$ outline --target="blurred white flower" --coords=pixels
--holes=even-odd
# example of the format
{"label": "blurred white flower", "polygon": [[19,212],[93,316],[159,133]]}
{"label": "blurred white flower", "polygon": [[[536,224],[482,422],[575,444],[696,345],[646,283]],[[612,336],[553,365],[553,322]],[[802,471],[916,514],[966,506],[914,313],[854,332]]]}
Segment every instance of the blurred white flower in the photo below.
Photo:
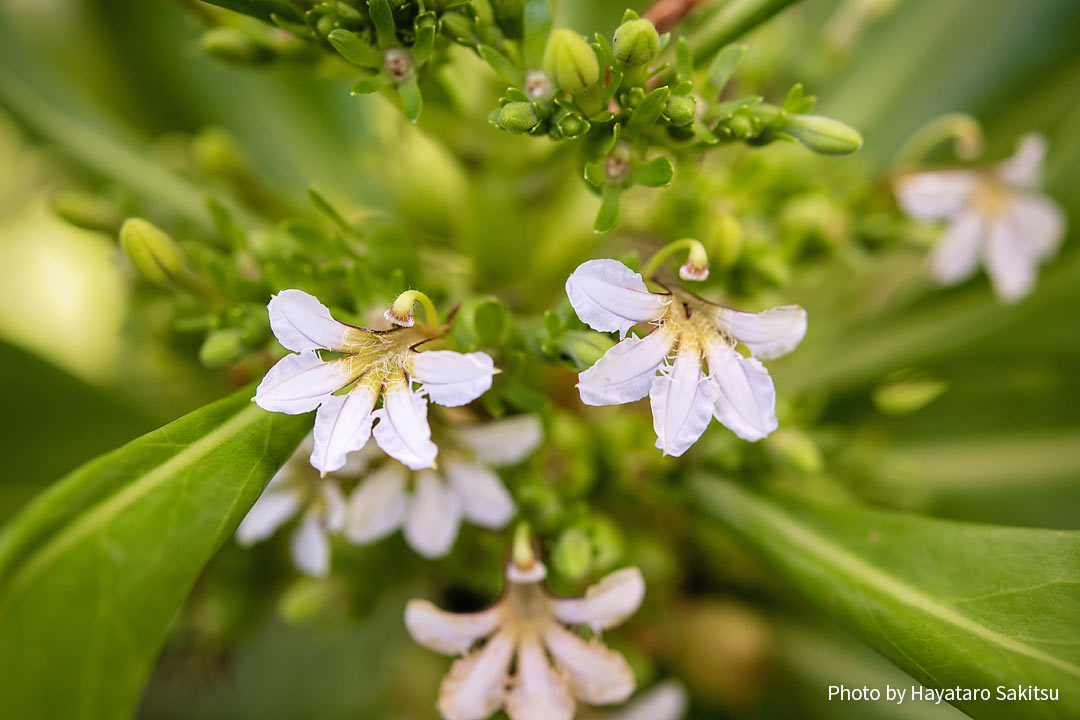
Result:
{"label": "blurred white flower", "polygon": [[[284,290],[273,297],[268,306],[272,330],[282,346],[299,353],[287,355],[271,368],[257,388],[254,401],[263,409],[295,415],[317,409],[311,465],[325,473],[344,467],[348,453],[361,449],[372,435],[385,452],[414,470],[433,467],[438,449],[431,441],[427,415],[427,399],[447,407],[469,403],[490,388],[495,370],[491,357],[481,352],[465,354],[444,350],[419,352],[416,347],[437,337],[439,329],[416,326],[379,332],[337,322],[316,298],[299,290]],[[338,356],[324,361],[317,350],[331,351]],[[412,390],[413,381],[423,384],[419,391]],[[382,408],[374,409],[380,395],[383,399]]]}
{"label": "blurred white flower", "polygon": [[619,710],[606,715],[607,720],[681,720],[685,715],[688,704],[687,692],[682,684],[674,680],[667,680],[648,690]]}
{"label": "blurred white flower", "polygon": [[[619,332],[624,339],[608,351],[595,365],[580,374],[578,386],[582,401],[590,406],[629,403],[650,395],[658,447],[667,455],[680,456],[701,436],[713,416],[743,439],[757,441],[777,428],[774,385],[767,371],[757,358],[772,359],[790,352],[804,337],[807,325],[806,311],[798,306],[783,306],[755,314],[715,305],[676,287],[663,294],[649,291],[640,275],[616,260],[602,259],[583,262],[566,281],[566,292],[580,319],[598,332]],[[639,323],[651,323],[656,327],[644,337],[625,337],[627,330]],[[745,357],[734,349],[738,342],[746,346],[752,357]],[[705,376],[701,361],[707,361],[709,374]]]}
{"label": "blurred white flower", "polygon": [[401,528],[408,543],[419,554],[428,558],[440,557],[448,553],[457,536],[462,520],[491,529],[503,529],[517,511],[513,499],[492,467],[520,462],[538,446],[542,438],[541,423],[535,415],[524,415],[480,424],[461,426],[450,429],[453,450],[446,451],[437,470],[423,470],[413,475],[414,483],[411,492],[407,489],[410,475],[400,464],[389,462],[371,472],[349,496],[345,533],[348,539],[358,545],[374,542]]}
{"label": "blurred white flower", "polygon": [[904,212],[914,219],[926,221],[946,220],[947,227],[930,257],[929,267],[932,277],[941,284],[954,284],[967,279],[981,261],[989,275],[996,293],[1003,302],[1015,302],[1030,293],[1034,286],[1039,265],[1055,253],[1064,235],[1065,217],[1060,207],[1051,199],[1037,192],[1042,177],[1047,145],[1042,135],[1030,134],[1022,138],[1014,155],[1000,164],[985,171],[961,170],[917,173],[900,178],[895,189],[897,200]]}
{"label": "blurred white flower", "polygon": [[336,480],[331,478],[317,478],[303,464],[302,456],[310,452],[312,443],[310,434],[295,454],[275,475],[241,523],[236,532],[237,541],[245,547],[268,538],[282,525],[302,512],[302,518],[292,537],[291,550],[293,560],[298,569],[306,574],[318,577],[326,577],[330,568],[330,543],[329,534],[341,531],[345,524],[346,500]]}
{"label": "blurred white flower", "polygon": [[[503,597],[492,607],[477,613],[456,614],[443,611],[427,601],[411,600],[406,607],[405,623],[416,641],[439,653],[464,656],[454,662],[442,683],[437,708],[445,720],[482,720],[504,707],[511,720],[572,720],[577,700],[593,705],[621,703],[633,693],[636,681],[625,658],[603,645],[595,634],[590,641],[567,629],[566,625],[584,625],[596,633],[619,624],[636,611],[644,596],[644,580],[636,567],[615,571],[587,590],[584,599],[553,598],[541,584],[547,570],[536,560],[525,570],[511,563],[507,570],[507,586]],[[472,647],[487,637],[480,649]]]}

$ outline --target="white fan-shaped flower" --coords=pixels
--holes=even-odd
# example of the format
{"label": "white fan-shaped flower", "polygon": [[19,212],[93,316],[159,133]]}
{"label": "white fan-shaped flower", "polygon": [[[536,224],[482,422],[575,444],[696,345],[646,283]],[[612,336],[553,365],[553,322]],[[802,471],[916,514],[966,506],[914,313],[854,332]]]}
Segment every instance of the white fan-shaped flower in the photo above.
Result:
{"label": "white fan-shaped flower", "polygon": [[903,177],[896,183],[895,192],[900,207],[912,218],[924,221],[944,221],[948,224],[929,259],[930,275],[941,284],[956,284],[970,277],[981,262],[989,275],[996,293],[1003,302],[1015,302],[1031,292],[1035,284],[1039,265],[1056,252],[1064,236],[1065,220],[1063,211],[1053,200],[1038,192],[1047,148],[1045,139],[1036,133],[1022,138],[1014,155],[997,166],[984,170],[959,170],[917,173]]}
{"label": "white fan-shaped flower", "polygon": [[[437,337],[440,329],[416,325],[384,331],[369,330],[337,322],[316,298],[299,290],[284,290],[273,297],[268,306],[271,328],[283,346],[298,353],[284,356],[266,375],[256,390],[255,402],[266,410],[297,414],[317,409],[311,464],[325,474],[345,466],[347,455],[364,447],[371,435],[385,452],[414,470],[433,467],[438,449],[431,441],[427,415],[428,400],[450,407],[469,403],[490,388],[495,370],[491,357],[481,351],[465,354],[444,350],[420,352],[418,346]],[[319,351],[330,351],[337,356],[324,361]],[[419,391],[413,391],[413,382],[422,383]],[[374,409],[381,396],[382,407]]]}
{"label": "white fan-shaped flower", "polygon": [[624,657],[603,645],[596,636],[587,641],[566,626],[586,625],[596,632],[618,625],[635,612],[644,597],[644,580],[636,567],[616,571],[586,592],[585,598],[563,599],[552,597],[541,584],[547,572],[538,561],[528,568],[508,567],[506,592],[497,603],[483,612],[460,614],[445,612],[427,601],[411,600],[406,607],[405,624],[416,641],[433,650],[448,655],[461,655],[444,678],[437,706],[444,720],[483,720],[504,707],[511,720],[572,720],[578,699],[593,706],[623,702],[635,691],[634,676]]}
{"label": "white fan-shaped flower", "polygon": [[[793,304],[753,314],[709,303],[677,287],[663,293],[650,292],[641,276],[617,260],[601,259],[584,262],[565,283],[569,299],[581,320],[598,331],[617,332],[625,338],[606,353],[595,365],[580,374],[578,386],[583,403],[590,405],[626,404],[650,396],[658,446],[667,455],[679,456],[694,444],[714,417],[740,437],[755,442],[776,429],[775,392],[771,378],[759,359],[772,359],[790,352],[804,337],[807,325],[806,310]],[[630,328],[646,322],[656,327],[643,337],[624,337]],[[739,342],[749,350],[751,357],[745,357],[734,349]]]}

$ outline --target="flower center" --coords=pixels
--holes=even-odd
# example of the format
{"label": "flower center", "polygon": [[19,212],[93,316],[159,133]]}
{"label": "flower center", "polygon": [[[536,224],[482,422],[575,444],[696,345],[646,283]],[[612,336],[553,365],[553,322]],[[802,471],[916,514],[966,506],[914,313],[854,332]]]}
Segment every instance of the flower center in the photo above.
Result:
{"label": "flower center", "polygon": [[983,177],[974,187],[971,198],[972,205],[985,217],[991,218],[1003,216],[1007,211],[1011,203],[1012,193],[1006,185],[993,178]]}
{"label": "flower center", "polygon": [[381,332],[355,328],[346,335],[344,342],[345,351],[340,359],[346,366],[350,384],[358,379],[365,383],[376,387],[384,385],[390,380],[402,377],[405,373],[405,367],[410,348],[432,337],[420,326]]}
{"label": "flower center", "polygon": [[671,288],[672,300],[661,322],[661,330],[669,333],[678,341],[680,350],[694,349],[703,354],[714,344],[719,341],[733,347],[737,342],[716,323],[716,307],[706,301],[678,288]]}

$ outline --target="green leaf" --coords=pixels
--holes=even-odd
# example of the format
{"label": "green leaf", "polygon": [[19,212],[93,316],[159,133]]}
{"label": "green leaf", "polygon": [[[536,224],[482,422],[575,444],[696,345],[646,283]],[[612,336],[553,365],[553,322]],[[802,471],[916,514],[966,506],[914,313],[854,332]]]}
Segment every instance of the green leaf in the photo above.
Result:
{"label": "green leaf", "polygon": [[807,113],[811,110],[816,102],[816,97],[805,95],[805,89],[801,83],[796,83],[789,91],[783,103],[782,108],[785,112],[793,114]]}
{"label": "green leaf", "polygon": [[[410,49],[410,53],[414,66],[418,67],[427,61],[433,51],[437,20],[434,13],[426,13],[417,19],[416,26],[416,40]],[[423,18],[426,22],[420,22]]]}
{"label": "green leaf", "polygon": [[0,670],[5,690],[0,695],[0,718],[119,718],[131,716],[168,628],[204,565],[234,530],[269,480],[310,428],[310,418],[268,413],[250,403],[251,387],[171,423],[85,465],[49,489],[6,526],[0,537]]}
{"label": "green leaf", "polygon": [[266,22],[272,22],[272,15],[276,15],[287,21],[296,22],[302,22],[302,18],[293,6],[286,0],[204,0],[204,2],[258,18]]}
{"label": "green leaf", "polygon": [[607,184],[602,189],[602,201],[594,223],[594,231],[598,233],[605,233],[614,228],[618,219],[621,189],[618,185]]}
{"label": "green leaf", "polygon": [[679,38],[676,45],[676,75],[679,81],[688,81],[692,79],[693,73],[693,62],[690,47],[684,38]]}
{"label": "green leaf", "polygon": [[660,187],[667,186],[673,179],[673,167],[669,159],[664,155],[647,162],[635,164],[631,175],[631,184],[652,187]]}
{"label": "green leaf", "polygon": [[707,72],[707,83],[706,88],[710,96],[715,99],[724,88],[745,57],[749,47],[745,44],[733,44],[724,47],[716,54],[711,62]]}
{"label": "green leaf", "polygon": [[523,56],[526,67],[532,69],[541,68],[542,58],[547,39],[552,27],[552,12],[549,0],[526,0],[523,15],[524,38],[523,43]]}
{"label": "green leaf", "polygon": [[369,14],[372,22],[375,27],[378,43],[381,48],[387,48],[398,44],[395,24],[391,7],[388,0],[369,0]]}
{"label": "green leaf", "polygon": [[383,63],[383,55],[355,33],[344,29],[337,29],[328,34],[328,40],[338,53],[349,62],[364,67],[380,69]]}
{"label": "green leaf", "polygon": [[389,76],[382,72],[359,80],[352,86],[350,92],[354,95],[363,95],[376,93],[389,86],[394,83]]}
{"label": "green leaf", "polygon": [[473,322],[479,343],[487,345],[493,345],[502,341],[507,331],[509,323],[509,317],[506,309],[501,301],[492,298],[483,301],[476,306],[473,315]]}
{"label": "green leaf", "polygon": [[482,57],[495,72],[512,85],[520,85],[523,80],[523,75],[517,66],[504,55],[492,46],[480,44],[477,49],[479,53]]}
{"label": "green leaf", "polygon": [[420,115],[422,108],[422,94],[416,79],[415,75],[411,75],[398,83],[398,91],[401,99],[403,111],[405,115],[412,123],[416,123]]}
{"label": "green leaf", "polygon": [[670,93],[667,87],[655,88],[649,93],[638,107],[634,109],[624,129],[625,135],[631,138],[639,137],[643,133],[657,121],[663,112]]}
{"label": "green leaf", "polygon": [[340,228],[354,235],[356,230],[334,205],[314,186],[308,187],[308,196],[312,203],[318,211]]}
{"label": "green leaf", "polygon": [[925,685],[940,688],[991,688],[1036,685],[1060,690],[1060,702],[1016,703],[998,701],[960,701],[952,703],[978,720],[1080,717],[1080,648],[1075,627],[1080,613],[1080,533],[959,523],[851,506],[829,505],[792,497],[749,490],[729,482],[700,478],[692,482],[692,490],[705,512],[724,523],[763,555],[789,581],[863,639]]}

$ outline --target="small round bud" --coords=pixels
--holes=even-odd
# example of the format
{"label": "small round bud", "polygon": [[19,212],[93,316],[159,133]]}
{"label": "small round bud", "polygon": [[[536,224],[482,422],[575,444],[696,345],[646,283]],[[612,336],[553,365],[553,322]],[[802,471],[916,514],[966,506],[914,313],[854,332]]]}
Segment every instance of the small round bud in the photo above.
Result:
{"label": "small round bud", "polygon": [[543,66],[546,73],[560,88],[574,95],[595,86],[599,81],[600,75],[599,63],[595,54],[583,37],[571,30],[563,28],[553,31],[548,39],[543,58]]}
{"label": "small round bud", "polygon": [[569,111],[561,114],[555,119],[555,126],[560,137],[571,139],[579,137],[589,131],[591,125],[580,113]]}
{"label": "small round bud", "polygon": [[664,114],[671,124],[677,127],[684,127],[693,123],[696,115],[697,105],[695,99],[690,96],[673,95],[669,97],[665,107]]}
{"label": "small round bud", "polygon": [[191,154],[194,165],[203,173],[209,176],[234,179],[245,177],[247,173],[247,162],[242,151],[231,134],[221,128],[211,127],[199,132],[193,139],[191,145]]}
{"label": "small round bud", "polygon": [[818,153],[830,155],[851,154],[862,146],[862,138],[858,131],[839,121],[824,116],[808,115],[793,115],[783,130],[808,148]]}
{"label": "small round bud", "polygon": [[530,70],[525,73],[524,85],[523,89],[527,97],[534,101],[550,98],[554,89],[551,81],[543,71],[537,70]]}
{"label": "small round bud", "polygon": [[630,66],[645,66],[655,58],[659,50],[660,37],[654,25],[649,19],[642,18],[625,22],[617,28],[614,34],[613,52],[616,59]]}
{"label": "small round bud", "polygon": [[413,65],[412,60],[407,51],[402,48],[395,47],[387,49],[384,53],[384,70],[394,81],[398,82],[407,78],[413,73]]}
{"label": "small round bud", "polygon": [[753,119],[745,113],[737,113],[732,116],[728,122],[728,128],[735,139],[742,139],[750,137],[755,133],[755,125]]}
{"label": "small round bud", "polygon": [[150,281],[162,286],[172,286],[186,268],[182,251],[167,234],[146,220],[139,218],[132,218],[125,221],[120,230],[120,242],[124,252],[138,271]]}
{"label": "small round bud", "polygon": [[236,328],[226,328],[212,331],[208,334],[201,347],[199,353],[200,360],[207,367],[214,368],[221,367],[241,357],[246,352],[245,334],[243,330]]}
{"label": "small round bud", "polygon": [[540,122],[532,103],[526,102],[509,102],[502,106],[499,113],[497,122],[499,127],[508,132],[518,134],[526,133],[533,129]]}
{"label": "small round bud", "polygon": [[592,544],[584,532],[579,528],[571,527],[561,533],[556,541],[552,554],[552,563],[554,568],[559,574],[575,581],[585,576],[591,568],[593,551]]}

